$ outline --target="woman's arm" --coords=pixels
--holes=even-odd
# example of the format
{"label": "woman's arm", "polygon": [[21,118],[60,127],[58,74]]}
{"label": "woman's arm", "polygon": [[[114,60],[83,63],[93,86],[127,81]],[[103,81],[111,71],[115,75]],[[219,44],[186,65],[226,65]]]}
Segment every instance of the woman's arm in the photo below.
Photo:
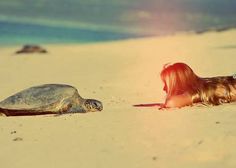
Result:
{"label": "woman's arm", "polygon": [[190,105],[192,105],[193,101],[192,103],[192,99],[190,95],[186,93],[184,94],[173,96],[172,96],[168,99],[166,100],[165,107],[170,108],[178,107],[182,107]]}

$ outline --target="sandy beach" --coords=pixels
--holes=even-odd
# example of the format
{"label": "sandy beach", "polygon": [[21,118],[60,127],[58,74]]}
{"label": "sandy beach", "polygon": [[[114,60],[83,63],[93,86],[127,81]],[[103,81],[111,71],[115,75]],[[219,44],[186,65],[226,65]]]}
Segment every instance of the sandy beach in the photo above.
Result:
{"label": "sandy beach", "polygon": [[21,90],[32,86],[49,83],[59,83],[68,84],[76,87],[83,98],[94,98],[102,101],[105,109],[99,113],[72,114],[57,116],[48,115],[42,116],[0,117],[0,167],[6,168],[139,168],[236,168],[236,103],[229,104],[213,107],[185,107],[180,109],[160,110],[156,108],[138,108],[132,107],[133,104],[163,102],[166,94],[162,91],[163,86],[159,74],[164,64],[178,62],[186,62],[200,77],[222,76],[236,74],[236,45],[235,41],[236,33],[235,28],[227,31],[219,32],[213,31],[201,34],[186,33],[163,37],[156,37],[90,44],[58,45],[41,45],[48,50],[48,54],[25,54],[17,55],[13,53],[22,46],[6,47],[0,47],[0,65],[1,69],[0,96],[1,100]]}

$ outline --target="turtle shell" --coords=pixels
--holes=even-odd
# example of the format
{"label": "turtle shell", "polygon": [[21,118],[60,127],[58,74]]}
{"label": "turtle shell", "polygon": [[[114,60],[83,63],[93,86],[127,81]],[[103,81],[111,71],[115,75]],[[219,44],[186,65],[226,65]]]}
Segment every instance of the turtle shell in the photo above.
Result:
{"label": "turtle shell", "polygon": [[47,111],[56,111],[60,110],[61,106],[61,105],[66,99],[67,103],[68,101],[72,101],[75,99],[83,100],[79,95],[77,89],[73,87],[68,85],[58,84],[44,84],[46,85],[42,85],[26,89],[11,96],[0,102],[0,107],[1,109],[14,110],[23,110],[28,111],[26,110],[42,111],[40,112]]}

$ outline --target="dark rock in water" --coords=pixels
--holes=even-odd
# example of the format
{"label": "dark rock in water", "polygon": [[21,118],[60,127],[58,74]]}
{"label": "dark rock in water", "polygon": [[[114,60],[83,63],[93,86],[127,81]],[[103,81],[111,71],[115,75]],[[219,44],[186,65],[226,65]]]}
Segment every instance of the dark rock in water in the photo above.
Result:
{"label": "dark rock in water", "polygon": [[39,46],[35,45],[25,45],[21,50],[17,51],[16,50],[16,54],[27,53],[47,53],[47,50],[44,49]]}

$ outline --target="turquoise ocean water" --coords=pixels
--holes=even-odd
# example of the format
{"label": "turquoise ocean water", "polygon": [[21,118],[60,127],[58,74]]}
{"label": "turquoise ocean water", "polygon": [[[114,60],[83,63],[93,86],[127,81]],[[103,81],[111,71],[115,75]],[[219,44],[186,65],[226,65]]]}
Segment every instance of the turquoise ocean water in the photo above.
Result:
{"label": "turquoise ocean water", "polygon": [[35,44],[39,44],[62,43],[86,43],[106,41],[111,41],[124,39],[131,38],[136,38],[140,36],[132,34],[126,33],[120,33],[105,31],[97,30],[89,30],[78,28],[71,28],[59,26],[60,27],[53,26],[49,26],[33,24],[25,23],[16,23],[12,22],[0,21],[0,45],[12,45]]}
{"label": "turquoise ocean water", "polygon": [[168,35],[178,32],[191,31],[200,32],[204,32],[210,29],[224,29],[236,27],[236,0],[66,0],[0,0],[0,45],[48,43],[85,43],[117,40],[147,36]]}

